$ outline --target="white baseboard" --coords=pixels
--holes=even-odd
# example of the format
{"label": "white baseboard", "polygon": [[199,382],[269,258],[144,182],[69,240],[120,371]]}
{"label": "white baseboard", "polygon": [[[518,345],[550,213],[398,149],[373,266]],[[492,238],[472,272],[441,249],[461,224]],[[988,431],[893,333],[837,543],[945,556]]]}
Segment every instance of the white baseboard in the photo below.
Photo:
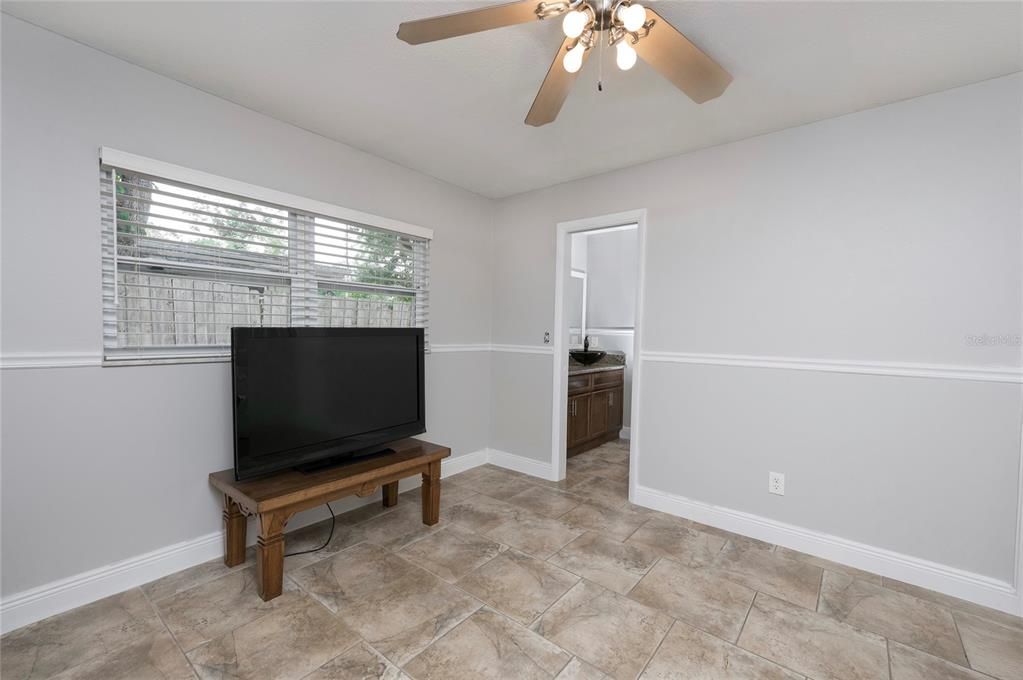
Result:
{"label": "white baseboard", "polygon": [[[11,595],[0,602],[0,635],[37,621],[130,589],[187,568],[223,556],[223,531],[215,531],[196,538],[164,547],[101,567]],[[444,460],[442,464],[442,478],[485,464],[488,460],[489,451],[484,449]],[[323,508],[297,515],[288,525],[289,532],[329,517]],[[336,512],[346,512],[363,505],[379,502],[379,497],[375,495],[366,498],[348,497],[331,505]],[[402,481],[399,487],[401,491],[418,487],[422,481],[416,476]],[[255,544],[256,532],[250,529],[247,536],[249,545]]]}
{"label": "white baseboard", "polygon": [[631,437],[631,427],[622,427],[619,434],[620,439],[629,440]]}
{"label": "white baseboard", "polygon": [[521,473],[551,481],[557,481],[552,466],[549,462],[544,462],[514,454],[494,449],[488,449],[488,462],[494,465]]}
{"label": "white baseboard", "polygon": [[926,588],[1018,616],[1023,615],[1023,599],[1018,591],[1009,583],[941,564],[743,512],[717,506],[646,487],[637,484],[632,502],[636,504],[830,560]]}
{"label": "white baseboard", "polygon": [[0,632],[6,633],[39,620],[132,588],[183,569],[215,558],[223,553],[223,536],[220,530],[191,540],[182,542],[24,591],[5,598],[0,606]]}
{"label": "white baseboard", "polygon": [[441,474],[442,478],[451,476],[470,469],[488,463],[489,449],[483,449],[443,460]]}

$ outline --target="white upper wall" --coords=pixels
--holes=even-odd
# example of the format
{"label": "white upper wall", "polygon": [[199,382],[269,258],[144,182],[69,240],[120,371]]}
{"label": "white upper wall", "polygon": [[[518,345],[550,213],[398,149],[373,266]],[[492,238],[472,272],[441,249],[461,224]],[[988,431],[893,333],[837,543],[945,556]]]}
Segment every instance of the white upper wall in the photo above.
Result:
{"label": "white upper wall", "polygon": [[[431,341],[437,343],[489,342],[489,266],[483,256],[489,250],[491,200],[185,86],[5,15],[3,22],[3,175],[4,269],[2,346],[5,353],[98,351],[102,338],[99,254],[98,150],[100,145],[434,229],[432,250]],[[45,256],[46,267],[24,253]]]}
{"label": "white upper wall", "polygon": [[1020,365],[1019,346],[974,346],[968,335],[1021,334],[1020,200],[1021,96],[1023,76],[1018,74],[569,183],[503,200],[495,249],[503,255],[495,263],[495,343],[529,343],[553,324],[554,227],[558,222],[638,208],[648,208],[648,222],[645,349],[654,350],[1006,366]]}
{"label": "white upper wall", "polygon": [[587,310],[587,328],[632,328],[635,320],[636,286],[638,274],[638,238],[636,230],[618,230],[607,232],[595,232],[587,235],[587,273],[588,277]]}

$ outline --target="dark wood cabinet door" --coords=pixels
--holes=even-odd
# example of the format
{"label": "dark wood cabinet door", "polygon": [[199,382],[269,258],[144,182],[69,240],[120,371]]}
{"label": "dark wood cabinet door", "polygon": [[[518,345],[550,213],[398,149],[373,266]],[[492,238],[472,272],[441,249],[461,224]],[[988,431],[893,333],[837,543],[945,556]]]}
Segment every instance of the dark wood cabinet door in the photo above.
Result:
{"label": "dark wood cabinet door", "polygon": [[608,407],[609,414],[608,425],[608,430],[612,432],[622,429],[623,422],[624,390],[620,387],[609,392],[610,395]]}
{"label": "dark wood cabinet door", "polygon": [[589,394],[569,398],[567,445],[571,447],[587,439],[589,435],[588,429],[590,416],[590,405],[591,399]]}
{"label": "dark wood cabinet door", "polygon": [[608,431],[609,417],[609,406],[611,391],[601,391],[592,393],[590,397],[588,436],[593,437],[601,436]]}

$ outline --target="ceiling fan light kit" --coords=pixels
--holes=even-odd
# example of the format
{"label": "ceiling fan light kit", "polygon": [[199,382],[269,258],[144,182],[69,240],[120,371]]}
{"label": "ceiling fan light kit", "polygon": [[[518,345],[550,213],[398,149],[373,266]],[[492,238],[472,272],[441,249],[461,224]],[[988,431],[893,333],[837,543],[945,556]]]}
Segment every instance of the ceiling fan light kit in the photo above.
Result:
{"label": "ceiling fan light kit", "polygon": [[599,45],[616,48],[616,65],[623,71],[630,70],[640,57],[698,104],[721,95],[731,81],[731,75],[654,11],[629,0],[578,0],[547,2],[520,0],[515,2],[402,23],[397,34],[398,38],[410,44],[419,44],[502,27],[562,16],[561,26],[565,37],[525,120],[528,125],[542,126],[555,120],[590,50]]}

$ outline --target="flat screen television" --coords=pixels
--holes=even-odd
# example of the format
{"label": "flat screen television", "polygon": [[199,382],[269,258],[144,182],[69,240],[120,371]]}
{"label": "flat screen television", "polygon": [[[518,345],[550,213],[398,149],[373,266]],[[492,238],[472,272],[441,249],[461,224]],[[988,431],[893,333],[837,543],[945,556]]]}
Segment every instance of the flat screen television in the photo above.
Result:
{"label": "flat screen television", "polygon": [[235,476],[240,481],[288,468],[341,462],[344,458],[381,451],[387,442],[425,432],[424,379],[424,333],[420,328],[256,328],[236,327],[231,330]]}

